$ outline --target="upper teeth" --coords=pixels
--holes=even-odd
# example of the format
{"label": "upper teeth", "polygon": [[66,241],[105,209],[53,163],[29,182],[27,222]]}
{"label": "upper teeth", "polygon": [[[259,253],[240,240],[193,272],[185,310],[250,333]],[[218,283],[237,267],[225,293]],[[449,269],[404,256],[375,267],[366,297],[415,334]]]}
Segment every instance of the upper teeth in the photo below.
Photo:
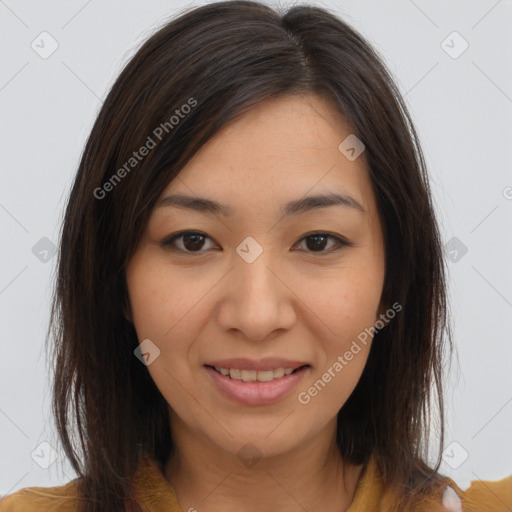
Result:
{"label": "upper teeth", "polygon": [[223,375],[227,376],[228,374],[231,378],[248,382],[260,381],[261,382],[268,382],[276,378],[280,378],[293,372],[295,368],[278,368],[271,370],[260,371],[252,370],[242,370],[230,368],[231,369],[215,367],[215,369]]}

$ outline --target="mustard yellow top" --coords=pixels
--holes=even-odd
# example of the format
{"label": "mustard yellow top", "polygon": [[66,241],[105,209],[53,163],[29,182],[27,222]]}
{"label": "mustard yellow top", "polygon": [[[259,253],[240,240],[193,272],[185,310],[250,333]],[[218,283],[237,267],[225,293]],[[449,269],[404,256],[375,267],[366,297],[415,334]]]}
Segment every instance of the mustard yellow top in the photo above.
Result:
{"label": "mustard yellow top", "polygon": [[[447,486],[441,496],[428,496],[416,512],[512,512],[512,474],[510,476],[498,481],[473,481],[468,489],[463,491],[450,478],[446,478]],[[27,487],[3,498],[0,502],[0,512],[76,512],[76,506],[80,499],[77,495],[74,479],[65,485],[47,488],[41,487]],[[135,496],[143,512],[188,512],[180,510],[173,487],[166,479],[157,462],[147,456],[142,459],[132,480]],[[394,498],[391,492],[383,487],[373,456],[362,472],[358,482],[353,502],[347,512],[395,512]]]}

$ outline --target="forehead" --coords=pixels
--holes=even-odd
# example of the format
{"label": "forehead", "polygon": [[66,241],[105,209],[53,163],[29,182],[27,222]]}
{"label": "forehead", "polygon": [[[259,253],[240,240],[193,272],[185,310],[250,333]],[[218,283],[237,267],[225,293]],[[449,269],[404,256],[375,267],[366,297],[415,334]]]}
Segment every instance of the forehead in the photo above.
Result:
{"label": "forehead", "polygon": [[233,210],[258,205],[272,209],[286,202],[308,195],[331,192],[348,195],[365,207],[372,201],[371,185],[366,167],[364,152],[354,160],[350,160],[338,147],[353,132],[332,102],[315,95],[307,96],[294,95],[267,100],[255,106],[220,131],[201,148],[181,171],[177,179],[168,185],[163,192],[160,199],[175,193],[208,197],[233,206]]}

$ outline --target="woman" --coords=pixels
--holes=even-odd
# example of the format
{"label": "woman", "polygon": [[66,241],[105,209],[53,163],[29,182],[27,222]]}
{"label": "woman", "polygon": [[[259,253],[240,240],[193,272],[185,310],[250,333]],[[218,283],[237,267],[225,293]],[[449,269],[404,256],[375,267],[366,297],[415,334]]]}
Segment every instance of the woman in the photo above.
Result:
{"label": "woman", "polygon": [[[445,343],[452,348],[448,324],[442,249],[421,148],[405,104],[378,55],[358,33],[323,8],[297,6],[282,15],[257,2],[235,1],[210,4],[187,12],[155,33],[129,62],[110,91],[89,137],[68,203],[63,227],[52,321],[55,356],[54,413],[63,447],[79,477],[60,488],[26,488],[2,500],[2,511],[41,510],[81,511],[269,511],[330,510],[355,512],[511,510],[512,476],[497,482],[474,482],[466,492],[439,472],[443,442],[442,355]],[[440,452],[431,464],[426,453],[433,401],[439,411]],[[73,425],[78,429],[80,444],[73,437]]]}

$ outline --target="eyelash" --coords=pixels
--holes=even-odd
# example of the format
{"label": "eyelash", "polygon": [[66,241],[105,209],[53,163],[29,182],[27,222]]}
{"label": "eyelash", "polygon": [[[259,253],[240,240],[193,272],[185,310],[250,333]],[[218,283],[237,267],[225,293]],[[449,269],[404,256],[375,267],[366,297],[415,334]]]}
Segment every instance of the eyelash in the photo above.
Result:
{"label": "eyelash", "polygon": [[[183,253],[189,255],[200,254],[206,252],[205,250],[191,251],[181,249],[175,246],[174,242],[186,235],[199,235],[212,240],[209,236],[202,232],[198,231],[182,231],[169,236],[159,243],[160,246],[174,252]],[[299,243],[308,238],[312,238],[316,236],[319,236],[332,239],[336,242],[336,246],[332,247],[331,249],[319,251],[305,251],[314,254],[319,254],[317,255],[328,254],[337,251],[345,247],[352,247],[354,244],[337,236],[323,232],[315,232],[304,235],[299,241]]]}

